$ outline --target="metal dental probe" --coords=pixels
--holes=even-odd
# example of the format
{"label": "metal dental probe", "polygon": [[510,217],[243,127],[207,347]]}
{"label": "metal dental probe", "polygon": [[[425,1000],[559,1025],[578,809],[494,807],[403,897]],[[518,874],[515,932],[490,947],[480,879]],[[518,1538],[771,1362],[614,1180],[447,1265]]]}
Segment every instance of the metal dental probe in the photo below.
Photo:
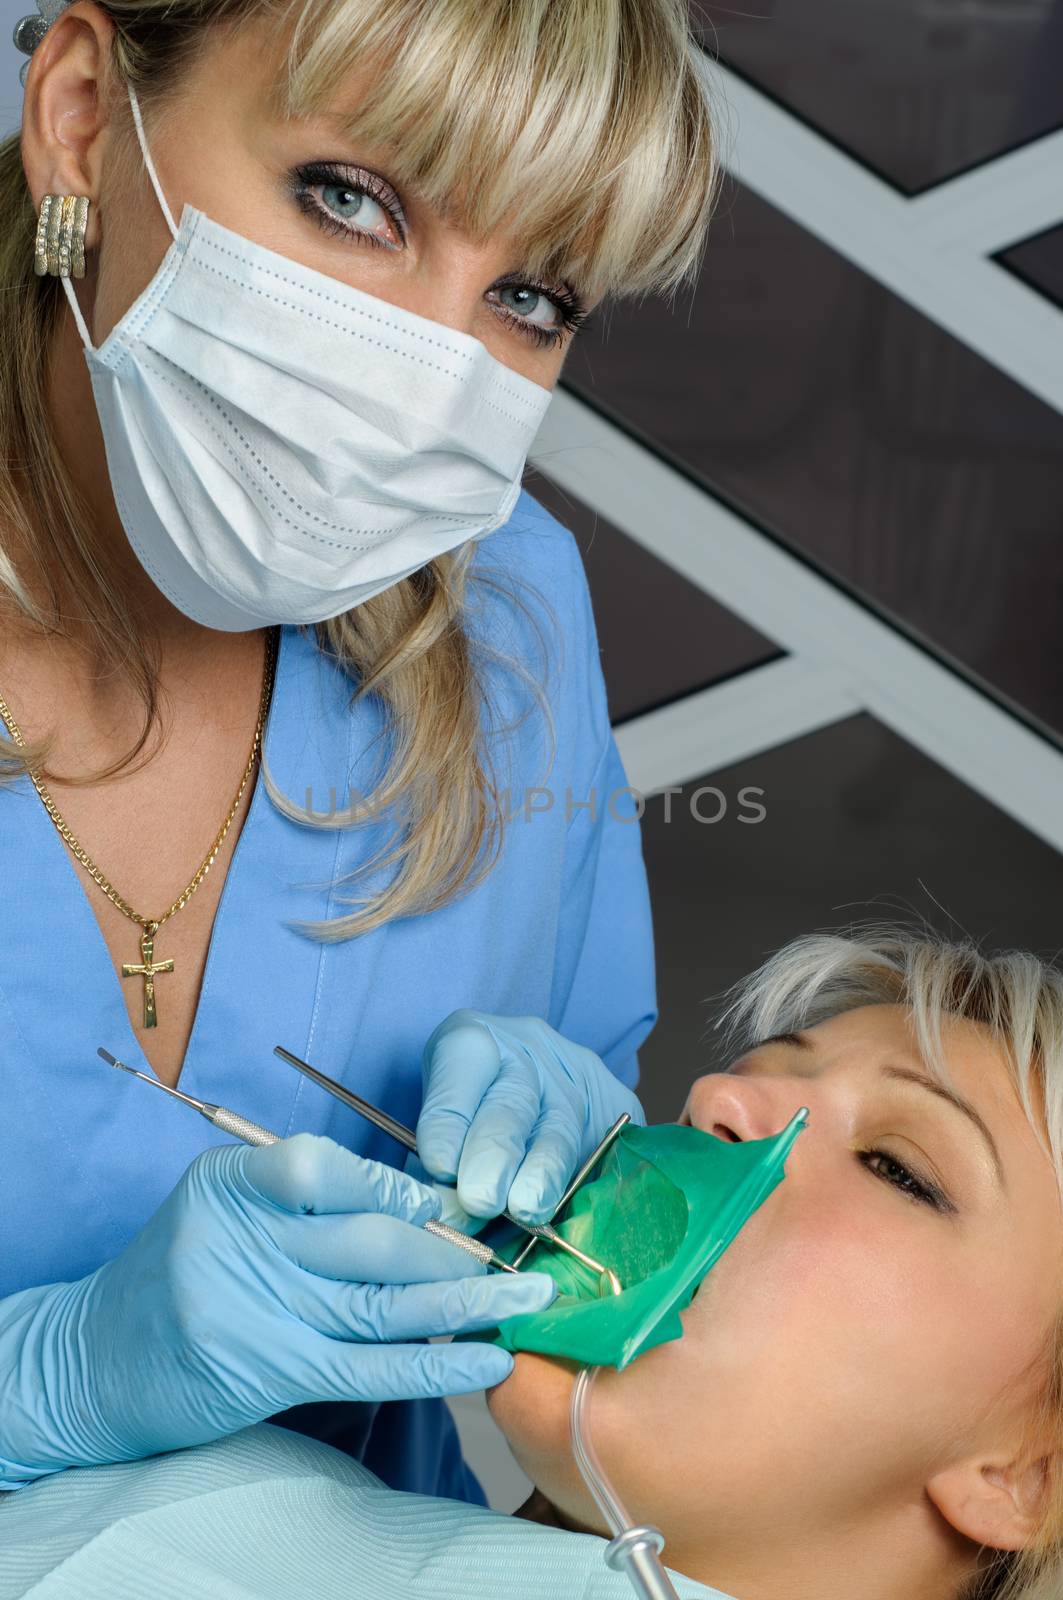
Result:
{"label": "metal dental probe", "polygon": [[[412,1153],[418,1154],[414,1131],[278,1044],[273,1051],[313,1081],[388,1134]],[[530,1243],[542,1240],[570,1255],[597,1272],[607,1281],[612,1292],[620,1293],[619,1282],[611,1270],[570,1244],[548,1223],[538,1224],[528,1223],[514,1217],[506,1210],[501,1215],[530,1236]],[[607,1135],[603,1145],[614,1137],[626,1116]]]}
{"label": "metal dental probe", "polygon": [[[623,1113],[610,1128],[576,1173],[554,1208],[549,1220],[551,1224],[561,1213],[577,1191],[586,1180],[594,1167],[606,1153],[622,1130],[631,1120],[629,1113]],[[514,1260],[514,1266],[519,1268],[535,1246],[536,1240],[531,1237]],[[618,1288],[612,1292],[620,1292]]]}
{"label": "metal dental probe", "polygon": [[[111,1065],[134,1076],[192,1107],[215,1126],[253,1146],[268,1146],[280,1141],[280,1136],[228,1108],[194,1098],[120,1061],[102,1047],[98,1047],[98,1055]],[[481,1240],[463,1233],[442,1222],[431,1220],[423,1224],[424,1230],[456,1246],[484,1265],[515,1274],[517,1269],[506,1262]]]}
{"label": "metal dental probe", "polygon": [[268,1130],[228,1108],[196,1099],[171,1086],[120,1061],[102,1047],[98,1047],[97,1054],[111,1065],[135,1076],[190,1106],[221,1130],[234,1135],[253,1145],[266,1145],[276,1142],[277,1136]]}

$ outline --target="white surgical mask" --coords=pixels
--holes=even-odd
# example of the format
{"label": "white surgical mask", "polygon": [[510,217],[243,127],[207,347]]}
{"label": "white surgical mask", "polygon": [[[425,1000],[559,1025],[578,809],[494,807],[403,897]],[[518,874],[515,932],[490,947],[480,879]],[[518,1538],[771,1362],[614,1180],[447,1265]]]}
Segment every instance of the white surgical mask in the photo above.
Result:
{"label": "white surgical mask", "polygon": [[148,150],[136,94],[129,86],[134,122],[151,181],[174,239],[153,278],[96,350],[67,277],[63,281],[86,351],[116,505],[129,542],[158,588],[187,616],[212,629],[237,632],[280,623],[311,623],[341,615],[465,541],[481,538],[507,521],[520,492],[525,458],[553,394],[491,356],[481,341],[332,278],[234,233],[187,204],[176,228]]}

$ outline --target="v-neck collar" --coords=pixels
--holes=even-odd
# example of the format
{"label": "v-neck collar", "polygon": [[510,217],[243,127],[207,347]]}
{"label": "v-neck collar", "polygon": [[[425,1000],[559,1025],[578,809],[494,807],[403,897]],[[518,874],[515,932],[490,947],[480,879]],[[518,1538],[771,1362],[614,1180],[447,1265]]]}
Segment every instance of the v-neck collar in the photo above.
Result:
{"label": "v-neck collar", "polygon": [[[101,1044],[120,1059],[151,1074],[129,1019],[114,962],[73,861],[27,774],[0,788],[0,986],[26,1045],[27,1069],[38,1076],[51,1115],[66,1124],[68,1148],[82,1152],[87,1167],[107,1170],[105,1148],[91,1150],[96,1141],[122,1148],[123,1159],[136,1166],[157,1156],[159,1119],[172,1119],[166,1142],[182,1168],[201,1148],[221,1138],[194,1111],[127,1075],[110,1070],[95,1052]],[[327,916],[342,830],[313,828],[281,816],[265,791],[260,763],[250,804],[227,871],[212,930],[199,998],[178,1087],[186,1093],[234,1108],[284,1135],[289,1129],[302,1077],[272,1054],[276,1042],[306,1056],[311,1053],[315,1006],[328,945],[285,926],[291,920],[320,920]],[[356,718],[349,705],[352,685],[340,668],[318,649],[314,635],[286,625],[280,631],[273,695],[263,736],[265,759],[281,791],[299,805],[349,787],[351,734]]]}

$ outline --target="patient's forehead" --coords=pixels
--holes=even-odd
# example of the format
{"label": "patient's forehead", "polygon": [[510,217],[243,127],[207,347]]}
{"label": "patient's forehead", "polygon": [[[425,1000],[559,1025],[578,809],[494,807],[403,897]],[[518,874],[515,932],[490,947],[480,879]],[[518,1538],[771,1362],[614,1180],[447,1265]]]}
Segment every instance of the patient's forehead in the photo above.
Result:
{"label": "patient's forehead", "polygon": [[[681,1120],[696,1120],[691,1114],[721,1076],[783,1076],[840,1086],[857,1076],[886,1082],[891,1072],[918,1074],[980,1105],[987,1116],[1002,1117],[1029,1133],[1030,1125],[1019,1096],[1016,1075],[1006,1045],[985,1026],[953,1014],[942,1016],[939,1053],[923,1052],[910,1010],[900,1003],[877,1003],[857,1006],[788,1031],[785,1026],[744,1049],[720,1067],[695,1079],[688,1093]],[[1034,1098],[1035,1107],[1041,1100],[1039,1083]]]}
{"label": "patient's forehead", "polygon": [[[1043,1081],[1037,1066],[1030,1071],[1032,1122],[1022,1102],[1016,1066],[1006,1042],[984,1024],[947,1012],[940,1019],[940,1052],[922,1051],[916,1026],[907,1006],[897,1003],[877,1003],[853,1008],[788,1032],[773,1034],[746,1049],[720,1070],[727,1075],[784,1075],[830,1082],[852,1081],[854,1073],[887,1083],[892,1069],[919,1074],[958,1094],[977,1107],[984,1118],[1040,1163],[1048,1159],[1042,1140],[1047,1140]],[[693,1082],[683,1113],[686,1117],[717,1074],[705,1074]]]}
{"label": "patient's forehead", "polygon": [[738,1054],[727,1067],[731,1071],[755,1056],[758,1068],[777,1061],[779,1070],[799,1073],[825,1070],[834,1064],[875,1067],[888,1059],[935,1076],[951,1074],[954,1063],[976,1060],[984,1071],[992,1064],[1010,1074],[1007,1054],[1002,1042],[985,1026],[956,1015],[944,1014],[941,1019],[941,1058],[936,1060],[922,1052],[914,1019],[905,1004],[884,1002],[863,1005],[765,1037]]}

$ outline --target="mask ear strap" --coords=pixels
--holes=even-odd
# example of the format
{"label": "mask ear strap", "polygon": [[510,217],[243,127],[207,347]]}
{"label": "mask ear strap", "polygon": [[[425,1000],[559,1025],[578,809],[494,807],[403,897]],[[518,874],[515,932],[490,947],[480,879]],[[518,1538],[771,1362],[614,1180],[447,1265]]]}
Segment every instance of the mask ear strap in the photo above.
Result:
{"label": "mask ear strap", "polygon": [[[178,232],[156,171],[145,136],[140,108],[132,83],[127,83],[127,89],[138,139],[148,173],[173,238],[178,238]],[[85,349],[94,350],[92,340],[72,285],[68,277],[64,276],[61,281]]]}
{"label": "mask ear strap", "polygon": [[69,304],[85,349],[90,351],[94,349],[89,331],[81,310],[69,276],[62,276],[60,280]]}
{"label": "mask ear strap", "polygon": [[140,108],[133,85],[129,82],[127,88],[138,138],[148,173],[173,238],[177,239],[178,231],[159,181],[153,160],[150,153],[144,131]]}

